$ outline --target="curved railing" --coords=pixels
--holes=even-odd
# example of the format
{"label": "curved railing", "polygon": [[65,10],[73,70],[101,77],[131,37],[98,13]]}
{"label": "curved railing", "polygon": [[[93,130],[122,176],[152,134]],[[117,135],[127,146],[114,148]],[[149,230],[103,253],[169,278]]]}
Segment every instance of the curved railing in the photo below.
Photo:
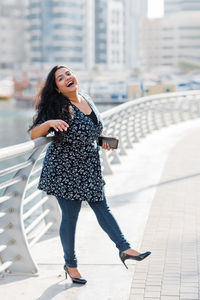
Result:
{"label": "curved railing", "polygon": [[[51,141],[50,137],[38,139],[17,145],[0,149],[0,162],[2,169],[0,172],[0,243],[0,272],[3,276],[4,272],[19,272],[37,274],[38,268],[31,255],[31,247],[48,231],[54,231],[58,232],[60,220],[60,211],[53,196],[48,196],[43,192],[37,189],[37,185],[47,144]],[[118,150],[112,151],[101,151],[103,170],[104,174],[112,174],[112,164],[116,163],[120,163],[120,156],[126,155],[128,150],[134,147],[134,144],[151,132],[173,124],[191,119],[200,117],[200,91],[188,91],[175,93],[155,95],[133,100],[118,106],[102,114],[104,125],[104,134],[112,136],[118,136],[120,141]]]}

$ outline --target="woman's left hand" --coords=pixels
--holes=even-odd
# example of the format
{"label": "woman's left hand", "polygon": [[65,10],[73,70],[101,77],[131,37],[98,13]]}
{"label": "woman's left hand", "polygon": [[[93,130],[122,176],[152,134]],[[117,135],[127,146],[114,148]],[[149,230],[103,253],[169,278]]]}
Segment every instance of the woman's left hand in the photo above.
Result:
{"label": "woman's left hand", "polygon": [[[108,150],[109,151],[114,149],[110,148],[109,144],[105,142],[102,144],[102,148],[105,150]],[[117,137],[113,137],[113,136],[110,138],[116,138],[117,140]]]}

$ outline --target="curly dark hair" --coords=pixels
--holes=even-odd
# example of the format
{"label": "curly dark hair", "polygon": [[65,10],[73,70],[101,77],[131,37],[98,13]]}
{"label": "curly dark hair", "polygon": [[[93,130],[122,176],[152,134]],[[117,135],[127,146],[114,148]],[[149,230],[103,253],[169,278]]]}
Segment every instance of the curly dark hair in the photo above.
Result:
{"label": "curly dark hair", "polygon": [[[70,103],[68,98],[63,95],[63,94],[58,92],[56,83],[55,78],[55,73],[58,69],[65,68],[67,67],[63,66],[54,66],[49,73],[39,96],[39,100],[36,105],[36,115],[34,116],[32,125],[29,127],[28,131],[29,131],[35,127],[41,120],[46,119],[44,120],[57,119],[61,119],[65,118],[66,122],[70,122],[71,118],[71,115],[69,111],[69,107]],[[60,141],[62,137],[62,132],[58,132],[54,131],[55,135],[55,140]]]}

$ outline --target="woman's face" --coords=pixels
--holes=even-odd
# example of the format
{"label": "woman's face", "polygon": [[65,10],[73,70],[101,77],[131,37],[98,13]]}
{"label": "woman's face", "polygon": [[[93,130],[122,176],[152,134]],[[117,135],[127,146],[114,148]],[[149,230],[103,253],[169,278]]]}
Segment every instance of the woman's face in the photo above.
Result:
{"label": "woman's face", "polygon": [[64,67],[59,69],[55,72],[55,80],[57,87],[58,91],[67,96],[74,92],[76,92],[78,89],[78,82],[76,76],[68,69]]}

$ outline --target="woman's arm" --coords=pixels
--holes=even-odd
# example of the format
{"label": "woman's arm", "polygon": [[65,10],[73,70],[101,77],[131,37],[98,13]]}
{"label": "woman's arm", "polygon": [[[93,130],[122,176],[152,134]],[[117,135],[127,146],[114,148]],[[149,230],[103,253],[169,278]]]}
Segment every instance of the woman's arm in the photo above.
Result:
{"label": "woman's arm", "polygon": [[66,131],[69,126],[65,121],[61,120],[49,120],[41,124],[36,126],[31,130],[30,135],[31,139],[34,139],[45,136],[47,135],[50,128],[52,128],[56,130],[57,131]]}

